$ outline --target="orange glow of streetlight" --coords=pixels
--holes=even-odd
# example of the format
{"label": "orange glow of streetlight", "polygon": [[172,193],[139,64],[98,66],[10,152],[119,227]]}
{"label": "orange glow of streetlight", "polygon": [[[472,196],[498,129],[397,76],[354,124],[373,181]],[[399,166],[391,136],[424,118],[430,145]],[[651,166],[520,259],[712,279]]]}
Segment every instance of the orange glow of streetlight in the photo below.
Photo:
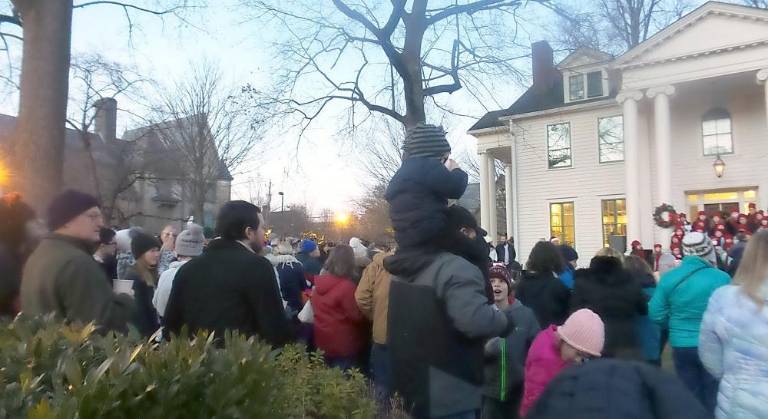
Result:
{"label": "orange glow of streetlight", "polygon": [[341,226],[345,226],[349,223],[351,218],[350,214],[346,213],[337,213],[335,216],[335,223]]}
{"label": "orange glow of streetlight", "polygon": [[7,186],[10,180],[11,174],[10,170],[8,168],[4,163],[5,162],[0,161],[0,187],[5,186]]}

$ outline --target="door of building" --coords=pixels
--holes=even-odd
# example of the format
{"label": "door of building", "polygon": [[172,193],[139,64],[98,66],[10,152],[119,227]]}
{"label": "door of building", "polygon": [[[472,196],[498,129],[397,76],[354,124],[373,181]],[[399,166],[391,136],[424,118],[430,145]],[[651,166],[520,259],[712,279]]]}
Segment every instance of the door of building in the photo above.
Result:
{"label": "door of building", "polygon": [[734,211],[739,211],[739,202],[729,202],[725,203],[714,203],[704,204],[704,211],[709,215],[716,213],[729,214]]}

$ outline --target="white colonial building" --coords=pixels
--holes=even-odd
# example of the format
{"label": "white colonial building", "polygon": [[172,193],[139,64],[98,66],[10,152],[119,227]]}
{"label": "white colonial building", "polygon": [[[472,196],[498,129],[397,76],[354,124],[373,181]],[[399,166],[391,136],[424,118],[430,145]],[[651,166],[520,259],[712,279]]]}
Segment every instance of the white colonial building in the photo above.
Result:
{"label": "white colonial building", "polygon": [[[503,227],[496,225],[497,205],[492,204],[494,163],[497,159],[506,163],[506,230],[514,235],[523,262],[536,241],[555,235],[575,246],[585,262],[614,235],[627,241],[640,240],[647,249],[658,243],[668,245],[670,231],[656,227],[651,216],[655,207],[666,202],[694,217],[697,211],[739,208],[743,213],[752,201],[760,208],[768,207],[768,11],[717,2],[708,2],[618,58],[594,50],[580,49],[555,66],[551,49],[545,41],[533,44],[533,84],[510,108],[485,114],[468,132],[477,138],[481,170],[481,223],[494,239]],[[712,165],[719,160],[725,164],[724,172],[718,174]]]}

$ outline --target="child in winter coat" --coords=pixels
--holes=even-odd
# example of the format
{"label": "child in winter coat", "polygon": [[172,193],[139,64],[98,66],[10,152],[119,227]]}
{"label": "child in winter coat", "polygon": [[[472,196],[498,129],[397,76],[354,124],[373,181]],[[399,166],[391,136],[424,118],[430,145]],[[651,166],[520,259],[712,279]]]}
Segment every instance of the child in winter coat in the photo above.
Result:
{"label": "child in winter coat", "polygon": [[582,309],[573,313],[562,326],[552,325],[538,334],[529,351],[525,366],[524,394],[520,411],[520,416],[525,417],[527,413],[535,404],[544,391],[551,380],[557,376],[560,371],[570,365],[579,364],[591,358],[601,356],[605,339],[604,323],[597,314],[588,309]]}
{"label": "child in winter coat", "polygon": [[497,337],[488,341],[484,348],[485,362],[485,381],[481,419],[517,419],[523,392],[524,367],[526,355],[534,339],[541,329],[533,311],[515,299],[515,287],[505,266],[500,264],[493,266],[490,270],[490,278],[495,304],[500,310],[510,313],[515,323],[515,328],[510,334],[504,337]]}
{"label": "child in winter coat", "polygon": [[451,148],[441,127],[424,124],[419,124],[408,132],[403,149],[404,153],[404,162],[395,174],[387,188],[385,196],[390,206],[390,215],[395,233],[395,238],[400,249],[410,248],[432,243],[448,224],[447,208],[449,199],[457,199],[462,196],[467,186],[468,176],[454,161],[449,159]]}

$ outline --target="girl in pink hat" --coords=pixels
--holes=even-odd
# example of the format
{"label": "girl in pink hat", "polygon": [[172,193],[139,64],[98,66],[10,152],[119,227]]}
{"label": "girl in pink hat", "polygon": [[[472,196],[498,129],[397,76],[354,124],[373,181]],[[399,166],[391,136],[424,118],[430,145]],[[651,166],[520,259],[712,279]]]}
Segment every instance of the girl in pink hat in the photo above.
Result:
{"label": "girl in pink hat", "polygon": [[528,410],[532,408],[551,380],[562,370],[568,366],[581,363],[591,358],[600,357],[604,346],[604,324],[600,317],[589,309],[580,309],[572,314],[561,327],[553,325],[539,333],[531,345],[525,365],[524,393],[519,416],[525,417]]}

